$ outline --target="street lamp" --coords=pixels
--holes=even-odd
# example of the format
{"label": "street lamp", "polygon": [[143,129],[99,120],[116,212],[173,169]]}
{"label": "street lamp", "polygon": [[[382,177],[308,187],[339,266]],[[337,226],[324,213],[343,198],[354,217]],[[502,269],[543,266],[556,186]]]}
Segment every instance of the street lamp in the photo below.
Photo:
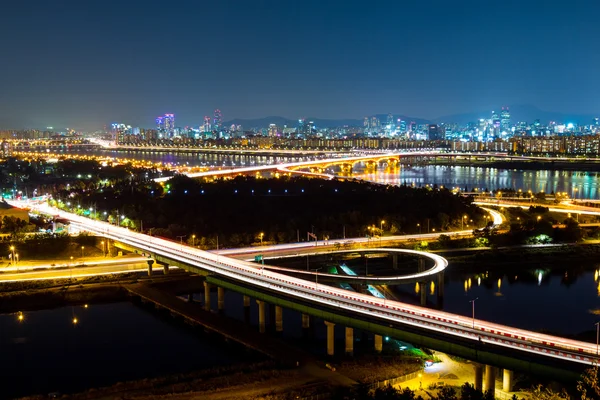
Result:
{"label": "street lamp", "polygon": [[478,298],[478,297],[470,301],[472,304],[472,326],[474,330],[475,328],[475,302]]}
{"label": "street lamp", "polygon": [[82,246],[81,245],[82,259],[84,258],[84,248],[86,247]]}
{"label": "street lamp", "polygon": [[195,241],[196,235],[194,235],[196,234],[192,235],[192,244],[194,248],[195,246]]}
{"label": "street lamp", "polygon": [[315,270],[315,285],[316,285],[315,289],[318,290],[318,271],[322,269],[322,267],[320,268],[313,269],[314,272]]}
{"label": "street lamp", "polygon": [[104,245],[104,241],[102,241],[100,242],[103,255],[105,258],[106,254]]}
{"label": "street lamp", "polygon": [[465,219],[469,218],[468,217],[467,215],[463,215],[463,217],[461,219],[461,230],[464,230],[464,223]]}
{"label": "street lamp", "polygon": [[13,266],[15,263],[15,246],[10,246],[10,249],[12,253],[12,261],[11,259]]}
{"label": "street lamp", "polygon": [[600,348],[600,322],[597,322],[595,323],[596,327],[596,355],[598,355],[598,351]]}
{"label": "street lamp", "polygon": [[263,244],[263,240],[264,234],[262,231],[259,235],[261,245]]}
{"label": "street lamp", "polygon": [[420,223],[417,223],[417,227],[419,228],[419,234],[421,234],[421,227]]}
{"label": "street lamp", "polygon": [[385,222],[385,220],[381,220],[380,225],[380,230],[382,234],[383,232],[383,225]]}

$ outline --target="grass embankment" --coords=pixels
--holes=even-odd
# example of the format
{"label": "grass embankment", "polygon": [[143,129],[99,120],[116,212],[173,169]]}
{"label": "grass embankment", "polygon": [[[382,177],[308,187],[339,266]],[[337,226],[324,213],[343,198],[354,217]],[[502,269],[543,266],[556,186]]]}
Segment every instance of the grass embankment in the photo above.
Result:
{"label": "grass embankment", "polygon": [[358,382],[365,383],[372,383],[395,378],[421,370],[423,365],[423,360],[418,357],[413,357],[405,355],[399,356],[384,356],[364,355],[357,359],[352,359],[343,361],[336,365],[336,371]]}
{"label": "grass embankment", "polygon": [[[313,385],[302,373],[301,369],[282,369],[274,360],[257,363],[238,364],[234,366],[215,368],[188,373],[119,383],[108,387],[91,389],[83,392],[63,397],[75,400],[102,399],[189,399],[193,398],[212,399],[238,398],[251,399],[278,399],[303,397],[322,392],[327,389],[322,385]],[[21,400],[35,400],[48,398],[42,395],[25,397]]]}

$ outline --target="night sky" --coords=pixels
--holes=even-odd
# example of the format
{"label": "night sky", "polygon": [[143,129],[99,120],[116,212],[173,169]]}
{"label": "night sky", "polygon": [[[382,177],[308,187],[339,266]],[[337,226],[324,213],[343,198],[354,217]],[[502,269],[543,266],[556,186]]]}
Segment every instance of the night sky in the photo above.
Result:
{"label": "night sky", "polygon": [[158,114],[175,113],[178,126],[197,125],[216,108],[222,109],[224,120],[278,115],[287,117],[358,118],[374,113],[391,113],[431,119],[450,114],[496,109],[505,104],[531,104],[546,110],[583,114],[600,112],[600,31],[598,27],[600,1],[477,0],[403,1],[222,0],[168,1],[137,0],[103,1],[20,0],[3,2],[0,17],[0,128],[69,127],[94,130],[114,121],[149,128]]}

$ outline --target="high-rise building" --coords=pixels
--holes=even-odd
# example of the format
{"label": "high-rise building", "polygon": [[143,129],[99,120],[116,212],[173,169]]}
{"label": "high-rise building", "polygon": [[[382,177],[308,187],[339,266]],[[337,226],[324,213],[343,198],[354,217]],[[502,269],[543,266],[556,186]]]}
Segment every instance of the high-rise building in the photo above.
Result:
{"label": "high-rise building", "polygon": [[209,116],[205,116],[204,118],[204,122],[201,130],[205,133],[211,132],[211,119]]}
{"label": "high-rise building", "polygon": [[511,116],[510,115],[509,108],[507,107],[502,107],[502,111],[500,117],[500,127],[502,132],[510,132],[511,128],[510,120]]}
{"label": "high-rise building", "polygon": [[164,131],[164,122],[163,117],[157,117],[156,120],[156,129],[157,129],[159,133]]}
{"label": "high-rise building", "polygon": [[222,128],[222,115],[220,110],[219,109],[215,109],[214,111],[213,120],[213,127],[215,131],[219,132]]}
{"label": "high-rise building", "polygon": [[278,128],[276,124],[270,124],[269,127],[268,132],[268,136],[270,137],[274,137],[278,135]]}
{"label": "high-rise building", "polygon": [[428,127],[428,140],[443,140],[444,138],[444,129],[436,124],[429,124]]}
{"label": "high-rise building", "polygon": [[300,135],[305,134],[306,124],[305,125],[305,120],[306,119],[302,118],[298,120],[298,124],[297,133],[298,134]]}
{"label": "high-rise building", "polygon": [[174,114],[165,114],[163,119],[164,125],[165,136],[167,137],[171,137],[174,135],[175,125],[175,119]]}

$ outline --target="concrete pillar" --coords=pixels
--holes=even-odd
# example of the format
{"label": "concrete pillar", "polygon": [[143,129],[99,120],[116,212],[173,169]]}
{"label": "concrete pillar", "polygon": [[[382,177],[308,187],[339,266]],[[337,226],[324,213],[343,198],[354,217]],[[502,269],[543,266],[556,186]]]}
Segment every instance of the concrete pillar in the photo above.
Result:
{"label": "concrete pillar", "polygon": [[377,353],[381,353],[382,351],[382,336],[380,335],[375,334],[374,337],[374,342],[375,352]]}
{"label": "concrete pillar", "polygon": [[503,369],[503,391],[507,392],[511,392],[513,388],[513,385],[514,375],[513,371],[507,369]]}
{"label": "concrete pillar", "polygon": [[474,385],[476,390],[482,391],[483,389],[482,384],[483,386],[483,366],[480,364],[477,364],[477,363],[473,365],[475,374],[475,380]]}
{"label": "concrete pillar", "polygon": [[154,260],[150,259],[148,261],[147,259],[148,267],[148,276],[152,276],[152,267],[154,263]]}
{"label": "concrete pillar", "polygon": [[493,366],[487,365],[486,364],[485,368],[484,391],[491,391],[493,394],[495,391],[495,369]]}
{"label": "concrete pillar", "polygon": [[346,355],[352,356],[353,354],[353,347],[354,343],[353,334],[353,328],[349,327],[345,327],[345,351]]}
{"label": "concrete pillar", "polygon": [[225,290],[223,287],[219,287],[217,288],[218,298],[218,310],[219,312],[223,312],[224,310],[225,294]]}
{"label": "concrete pillar", "polygon": [[306,314],[302,314],[302,327],[303,329],[307,329],[310,328],[310,315]]}
{"label": "concrete pillar", "polygon": [[244,295],[243,298],[244,322],[250,324],[251,321],[250,298],[249,296]]}
{"label": "concrete pillar", "polygon": [[205,281],[204,284],[204,308],[207,312],[211,310],[211,298],[210,294],[211,284]]}
{"label": "concrete pillar", "polygon": [[187,302],[194,302],[193,295],[193,293],[189,293],[187,296]]}
{"label": "concrete pillar", "polygon": [[282,307],[280,306],[275,306],[275,320],[276,332],[282,332],[283,330],[283,322]]}
{"label": "concrete pillar", "polygon": [[335,324],[327,321],[323,321],[327,327],[327,352],[328,356],[333,356],[334,354],[334,330]]}
{"label": "concrete pillar", "polygon": [[425,270],[425,260],[423,258],[419,258],[418,261],[418,272],[421,272]]}
{"label": "concrete pillar", "polygon": [[169,265],[165,264],[164,266],[163,264],[163,274],[166,275],[169,273]]}
{"label": "concrete pillar", "polygon": [[398,255],[396,254],[392,254],[392,259],[393,269],[396,270],[398,269]]}
{"label": "concrete pillar", "polygon": [[437,274],[438,279],[438,283],[437,287],[438,291],[438,297],[443,297],[444,295],[444,271],[442,271]]}
{"label": "concrete pillar", "polygon": [[256,300],[257,304],[258,304],[259,318],[259,332],[261,333],[265,333],[266,329],[265,316],[265,302],[260,300]]}
{"label": "concrete pillar", "polygon": [[427,302],[427,283],[425,282],[421,282],[419,286],[420,292],[420,302],[421,306],[426,306]]}

